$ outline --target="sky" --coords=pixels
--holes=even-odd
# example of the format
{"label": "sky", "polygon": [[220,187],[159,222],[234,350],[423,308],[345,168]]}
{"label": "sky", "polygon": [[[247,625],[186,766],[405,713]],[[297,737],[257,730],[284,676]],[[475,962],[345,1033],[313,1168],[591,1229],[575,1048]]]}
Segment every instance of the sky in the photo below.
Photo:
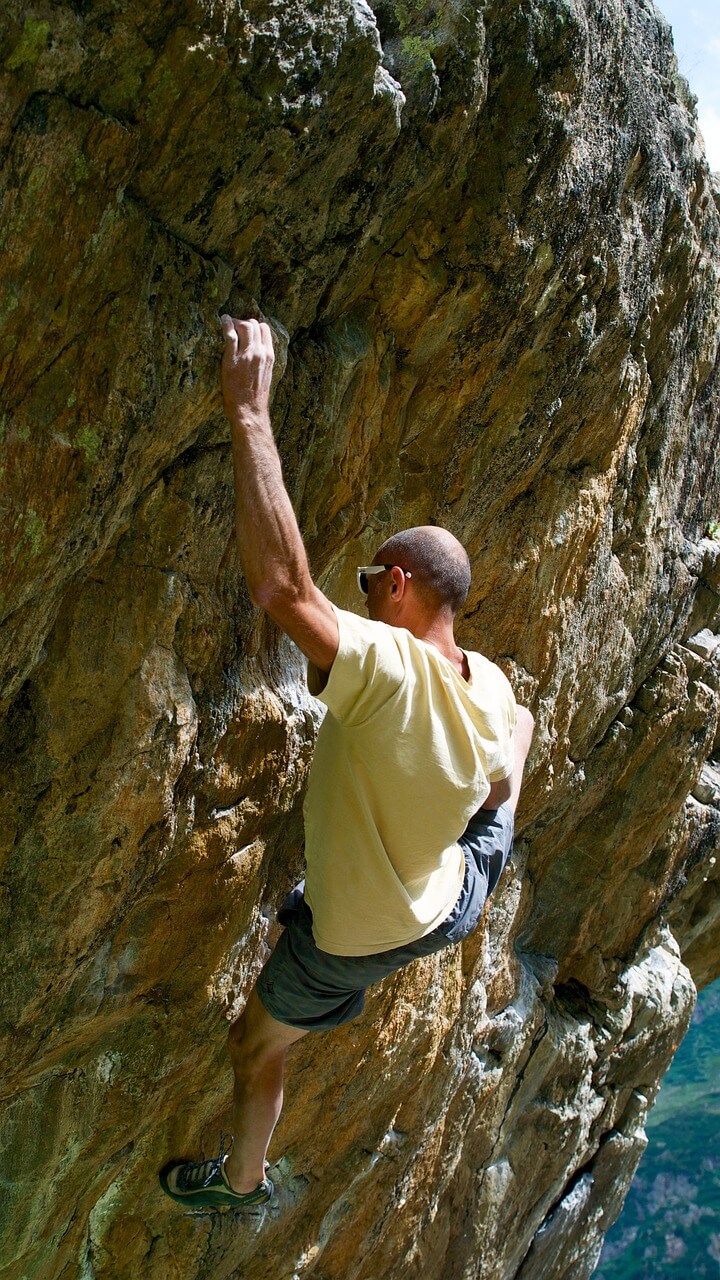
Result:
{"label": "sky", "polygon": [[705,144],[706,153],[711,170],[720,170],[720,0],[655,0],[656,5],[670,23],[680,71],[685,77],[698,100],[697,108],[699,125]]}

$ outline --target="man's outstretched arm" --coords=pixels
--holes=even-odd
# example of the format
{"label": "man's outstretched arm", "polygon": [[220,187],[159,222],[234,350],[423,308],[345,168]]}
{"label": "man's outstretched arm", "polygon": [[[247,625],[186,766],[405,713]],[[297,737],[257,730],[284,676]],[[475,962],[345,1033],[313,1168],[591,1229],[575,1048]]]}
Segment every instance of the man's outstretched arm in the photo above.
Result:
{"label": "man's outstretched arm", "polygon": [[267,611],[320,671],[329,671],[338,650],[338,622],[329,600],[313,583],[300,531],[283,479],[281,464],[270,424],[269,398],[274,356],[270,326],[255,320],[236,320],[225,314],[221,319],[226,343],[220,372],[224,407],[231,429],[236,499],[236,527],[241,564],[252,602]]}

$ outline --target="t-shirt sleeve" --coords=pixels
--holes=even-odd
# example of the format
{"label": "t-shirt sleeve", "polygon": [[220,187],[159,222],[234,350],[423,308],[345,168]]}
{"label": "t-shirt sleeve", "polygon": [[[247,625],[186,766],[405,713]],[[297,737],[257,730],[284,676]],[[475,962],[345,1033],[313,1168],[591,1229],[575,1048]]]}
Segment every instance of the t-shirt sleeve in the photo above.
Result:
{"label": "t-shirt sleeve", "polygon": [[488,775],[490,782],[496,782],[509,777],[514,767],[514,733],[516,722],[516,702],[512,688],[507,678],[499,667],[495,667],[498,690],[498,734],[497,751],[489,762],[490,767]]}
{"label": "t-shirt sleeve", "polygon": [[338,620],[339,647],[327,679],[311,662],[308,666],[307,680],[309,691],[323,703],[337,720],[349,726],[363,723],[393,697],[406,678],[405,667],[397,640],[393,635],[393,628],[340,609],[333,605]]}

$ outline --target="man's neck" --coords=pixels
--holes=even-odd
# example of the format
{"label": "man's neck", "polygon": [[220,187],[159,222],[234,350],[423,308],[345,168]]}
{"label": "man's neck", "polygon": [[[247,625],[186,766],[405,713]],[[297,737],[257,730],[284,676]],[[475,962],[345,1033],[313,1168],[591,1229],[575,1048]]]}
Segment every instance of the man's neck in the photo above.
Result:
{"label": "man's neck", "polygon": [[424,622],[420,622],[412,628],[413,634],[418,638],[436,647],[455,667],[466,680],[469,678],[469,667],[466,655],[458,646],[454,636],[454,631],[452,621],[434,618]]}

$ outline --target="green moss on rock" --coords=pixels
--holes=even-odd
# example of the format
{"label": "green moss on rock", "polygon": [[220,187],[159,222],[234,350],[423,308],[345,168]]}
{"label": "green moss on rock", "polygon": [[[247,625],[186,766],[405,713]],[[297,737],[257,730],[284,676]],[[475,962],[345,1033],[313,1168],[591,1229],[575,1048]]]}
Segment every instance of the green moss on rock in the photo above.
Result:
{"label": "green moss on rock", "polygon": [[432,47],[432,42],[426,38],[419,36],[408,36],[403,38],[401,49],[403,57],[418,71],[423,70],[432,64],[432,56],[430,51]]}
{"label": "green moss on rock", "polygon": [[46,537],[45,521],[43,517],[36,512],[33,507],[27,511],[27,521],[21,542],[29,547],[31,556],[37,556],[41,550]]}
{"label": "green moss on rock", "polygon": [[101,443],[101,438],[95,428],[88,425],[84,425],[75,433],[74,442],[75,447],[82,451],[86,463],[89,465],[93,463],[97,460]]}
{"label": "green moss on rock", "polygon": [[17,45],[5,62],[5,68],[10,71],[18,70],[25,65],[34,66],[50,42],[50,24],[46,21],[27,18],[24,24],[23,32]]}

